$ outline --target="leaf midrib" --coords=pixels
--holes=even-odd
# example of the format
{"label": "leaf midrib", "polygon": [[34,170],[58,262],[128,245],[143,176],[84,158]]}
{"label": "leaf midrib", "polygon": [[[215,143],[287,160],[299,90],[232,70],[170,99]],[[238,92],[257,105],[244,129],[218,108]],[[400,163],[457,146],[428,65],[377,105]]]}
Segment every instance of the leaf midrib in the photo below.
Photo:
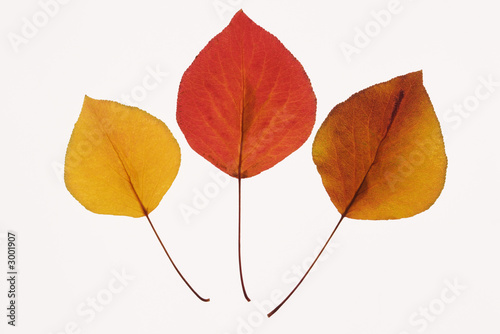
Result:
{"label": "leaf midrib", "polygon": [[351,207],[354,203],[359,195],[362,187],[366,180],[368,175],[376,160],[379,153],[379,149],[386,138],[391,128],[400,108],[403,99],[405,94],[404,90],[401,89],[396,100],[392,111],[390,120],[383,138],[379,142],[373,160],[370,165],[356,191],[351,200],[342,214],[341,220],[347,215]]}

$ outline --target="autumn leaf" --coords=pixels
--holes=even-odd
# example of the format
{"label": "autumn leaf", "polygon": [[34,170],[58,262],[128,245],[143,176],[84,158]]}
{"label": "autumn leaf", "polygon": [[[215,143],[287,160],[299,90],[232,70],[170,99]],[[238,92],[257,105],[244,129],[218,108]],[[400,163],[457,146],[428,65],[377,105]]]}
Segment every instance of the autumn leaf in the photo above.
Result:
{"label": "autumn leaf", "polygon": [[88,210],[98,214],[122,215],[133,217],[146,217],[163,248],[178,273],[191,290],[203,301],[209,301],[200,297],[187,282],[176,267],[158,235],[148,215],[156,208],[176,177],[180,164],[180,149],[178,143],[164,123],[141,109],[120,104],[116,102],[92,99],[86,96],[79,119],[75,125],[68,145],[65,162],[65,184],[70,193]]}
{"label": "autumn leaf", "polygon": [[155,209],[176,177],[180,164],[180,149],[177,142],[164,123],[140,109],[126,106],[110,101],[101,101],[85,97],[83,108],[68,145],[65,167],[65,182],[69,192],[85,207],[93,213],[143,217]]}
{"label": "autumn leaf", "polygon": [[[236,13],[227,27],[210,41],[184,73],[179,88],[177,108],[177,121],[189,144],[195,151],[224,172],[238,179],[239,189],[239,235],[241,234],[241,179],[254,176],[270,168],[299,148],[308,138],[314,125],[316,108],[316,99],[309,80],[302,66],[277,38],[256,24],[241,11]],[[238,242],[241,285],[245,298],[249,300],[244,287],[241,265],[241,244],[239,236]]]}
{"label": "autumn leaf", "polygon": [[[313,145],[313,159],[328,194],[341,215],[339,222],[328,239],[327,244],[344,218],[378,220],[410,217],[428,209],[438,198],[444,186],[447,162],[440,126],[429,97],[423,85],[422,72],[420,71],[395,78],[389,81],[372,86],[353,95],[346,101],[337,105],[329,114],[317,133]],[[275,313],[298,287],[314,265],[316,259],[302,279],[286,298],[269,316]]]}

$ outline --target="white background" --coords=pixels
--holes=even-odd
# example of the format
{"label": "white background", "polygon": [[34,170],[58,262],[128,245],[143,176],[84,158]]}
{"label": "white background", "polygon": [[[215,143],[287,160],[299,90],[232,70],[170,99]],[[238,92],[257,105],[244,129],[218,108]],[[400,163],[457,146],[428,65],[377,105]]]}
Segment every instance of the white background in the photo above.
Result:
{"label": "white background", "polygon": [[[59,5],[48,19],[38,0],[0,3],[0,95],[1,107],[0,129],[1,167],[0,268],[6,268],[5,232],[10,229],[18,233],[18,327],[6,326],[7,287],[4,274],[0,274],[1,333],[322,333],[386,333],[500,333],[499,204],[499,153],[500,59],[498,10],[493,1],[400,1],[398,11],[384,28],[377,24],[372,13],[388,8],[389,0],[323,1],[224,0],[182,1],[117,1],[75,0]],[[239,7],[258,24],[278,37],[305,67],[318,99],[317,120],[311,138],[297,151],[270,170],[243,182],[243,261],[248,294],[265,308],[244,301],[239,284],[237,261],[237,182],[223,177],[226,184],[215,187],[210,175],[218,170],[190,149],[175,121],[176,95],[182,74],[205,44],[225,27]],[[335,234],[333,248],[292,297],[272,319],[263,318],[276,294],[282,298],[294,285],[292,268],[305,266],[331,231],[340,216],[326,194],[311,158],[312,137],[332,107],[363,88],[422,68],[424,82],[442,125],[449,162],[446,186],[433,208],[412,218],[385,222],[346,220]],[[122,101],[122,94],[138,93],[149,70],[157,68],[169,74],[160,78],[157,87],[131,102],[166,122],[181,145],[183,162],[175,182],[151,217],[168,249],[187,279],[210,303],[199,302],[179,279],[155,238],[146,220],[93,214],[84,209],[67,191],[61,179],[65,150],[85,94],[95,98]],[[198,213],[186,218],[180,211],[199,199],[195,194],[211,188],[212,199],[198,203]],[[41,27],[16,48],[11,42],[13,34],[22,37],[26,20]],[[359,52],[348,59],[341,51],[342,42],[356,46]],[[88,301],[96,297],[106,304],[93,317]],[[362,46],[354,37],[368,27],[371,41]],[[130,277],[125,287],[114,281],[114,273],[123,271]],[[498,83],[489,92],[480,81],[489,79]],[[465,104],[471,110],[460,114],[453,107]],[[454,295],[447,284],[461,285]],[[110,293],[109,283],[122,290]],[[476,90],[489,96],[476,99]]]}

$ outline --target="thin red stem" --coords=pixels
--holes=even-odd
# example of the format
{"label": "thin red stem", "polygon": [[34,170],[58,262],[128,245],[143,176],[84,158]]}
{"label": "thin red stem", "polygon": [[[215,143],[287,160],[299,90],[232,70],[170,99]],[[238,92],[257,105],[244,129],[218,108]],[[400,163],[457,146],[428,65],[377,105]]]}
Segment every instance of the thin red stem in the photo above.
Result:
{"label": "thin red stem", "polygon": [[238,177],[238,250],[239,270],[240,278],[242,289],[245,299],[249,302],[251,301],[247,294],[244,283],[242,270],[241,251],[241,177]]}
{"label": "thin red stem", "polygon": [[331,234],[321,250],[302,278],[284,300],[267,315],[269,317],[276,313],[291,296],[297,289],[301,284],[309,273],[321,255],[326,248],[345,216],[343,214],[342,216]]}
{"label": "thin red stem", "polygon": [[154,226],[153,225],[147,213],[145,215],[149,223],[155,234],[163,249],[173,266],[174,268],[185,283],[189,288],[201,301],[205,302],[209,302],[211,300],[202,297],[194,290],[181,273],[173,261],[171,257],[167,251]]}

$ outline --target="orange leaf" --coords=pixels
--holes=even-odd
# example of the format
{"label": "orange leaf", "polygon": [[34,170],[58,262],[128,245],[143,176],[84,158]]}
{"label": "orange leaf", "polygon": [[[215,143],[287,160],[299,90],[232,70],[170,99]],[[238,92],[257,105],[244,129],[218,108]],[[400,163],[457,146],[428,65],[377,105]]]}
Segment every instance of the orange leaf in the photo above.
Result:
{"label": "orange leaf", "polygon": [[413,216],[429,208],[439,196],[444,186],[447,162],[441,130],[431,102],[423,85],[421,71],[394,78],[389,81],[372,86],[353,95],[349,99],[333,108],[318,131],[313,144],[313,159],[322,178],[323,184],[335,206],[341,214],[341,218],[318,255],[297,285],[277,307],[268,314],[269,318],[289,299],[310,272],[345,217],[376,220],[385,219],[395,219]]}
{"label": "orange leaf", "polygon": [[375,220],[384,219],[395,219],[413,216],[427,209],[435,202],[444,186],[447,163],[442,135],[437,117],[422,82],[422,71],[395,78],[387,82],[378,84],[358,92],[332,110],[318,131],[313,146],[313,158],[330,198],[341,214],[350,218]]}

